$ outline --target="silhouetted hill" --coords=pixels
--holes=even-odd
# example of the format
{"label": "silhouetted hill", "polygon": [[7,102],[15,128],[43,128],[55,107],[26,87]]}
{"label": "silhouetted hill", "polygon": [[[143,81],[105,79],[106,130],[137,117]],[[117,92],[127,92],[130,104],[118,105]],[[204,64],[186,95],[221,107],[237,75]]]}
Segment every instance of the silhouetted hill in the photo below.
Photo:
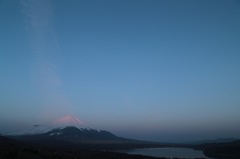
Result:
{"label": "silhouetted hill", "polygon": [[19,144],[19,141],[13,139],[0,135],[0,146],[7,146],[10,145],[8,146]]}
{"label": "silhouetted hill", "polygon": [[217,138],[219,139],[205,140],[194,142],[191,143],[194,144],[199,144],[197,145],[204,144],[219,143],[224,143],[231,142],[239,140],[240,139],[234,138]]}
{"label": "silhouetted hill", "polygon": [[199,149],[203,150],[204,154],[212,158],[223,159],[239,159],[240,157],[240,140],[236,141],[220,143],[211,143],[201,144],[195,147],[198,149]]}

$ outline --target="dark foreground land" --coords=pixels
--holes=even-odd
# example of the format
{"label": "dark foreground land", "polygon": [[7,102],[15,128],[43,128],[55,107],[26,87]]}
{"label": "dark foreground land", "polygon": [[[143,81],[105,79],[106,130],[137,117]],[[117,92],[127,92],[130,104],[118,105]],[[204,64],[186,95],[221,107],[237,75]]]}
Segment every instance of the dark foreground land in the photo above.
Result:
{"label": "dark foreground land", "polygon": [[[168,145],[153,144],[145,143],[142,144],[138,143],[133,143],[129,144],[125,143],[119,144],[120,143],[114,144],[98,144],[94,143],[88,144],[90,143],[78,144],[80,143],[74,144],[69,144],[68,142],[60,141],[45,141],[41,143],[33,142],[21,141],[2,136],[0,136],[0,159],[169,159],[163,157],[161,158],[144,156],[140,155],[132,155],[121,153],[107,151],[105,150],[116,149],[148,147],[164,147]],[[197,149],[201,149],[206,155],[212,158],[219,159],[240,159],[240,141],[236,141],[235,142],[212,144],[190,145],[174,145],[177,147],[189,147]]]}
{"label": "dark foreground land", "polygon": [[[122,153],[113,152],[105,151],[100,151],[99,143],[97,147],[97,149],[90,149],[90,146],[87,144],[83,145],[79,144],[75,145],[69,145],[69,143],[67,143],[56,141],[55,140],[56,144],[51,144],[55,141],[49,141],[49,144],[40,144],[28,142],[18,141],[18,140],[7,138],[9,137],[0,136],[0,159],[169,159],[163,157],[161,158],[144,156],[140,155],[130,155]],[[131,144],[130,144],[129,148],[135,145]],[[94,147],[95,144],[91,145]],[[144,145],[146,146],[150,146],[151,145]],[[122,145],[121,143],[119,146]],[[60,144],[62,145],[57,145]],[[119,147],[122,148],[124,147]]]}
{"label": "dark foreground land", "polygon": [[211,143],[203,144],[195,146],[195,149],[199,149],[203,150],[204,154],[209,157],[211,158],[218,159],[240,159],[240,140],[238,140],[236,141],[229,142],[223,143]]}

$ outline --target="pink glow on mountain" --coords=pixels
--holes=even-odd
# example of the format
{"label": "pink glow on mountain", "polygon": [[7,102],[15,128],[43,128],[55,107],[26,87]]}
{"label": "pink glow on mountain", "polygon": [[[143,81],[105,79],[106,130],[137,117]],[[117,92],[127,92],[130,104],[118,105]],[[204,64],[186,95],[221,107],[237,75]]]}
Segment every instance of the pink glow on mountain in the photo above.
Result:
{"label": "pink glow on mountain", "polygon": [[34,125],[34,126],[24,130],[16,132],[8,133],[6,134],[9,135],[23,135],[36,134],[40,134],[48,132],[54,129],[61,129],[69,126],[73,126],[78,128],[81,129],[91,129],[90,127],[78,118],[75,116],[71,115],[67,115],[63,117],[55,120],[52,122],[46,125]]}
{"label": "pink glow on mountain", "polygon": [[52,122],[53,125],[59,127],[72,126],[79,127],[83,128],[88,127],[85,123],[78,118],[72,115],[69,115],[65,116],[61,118],[57,119]]}

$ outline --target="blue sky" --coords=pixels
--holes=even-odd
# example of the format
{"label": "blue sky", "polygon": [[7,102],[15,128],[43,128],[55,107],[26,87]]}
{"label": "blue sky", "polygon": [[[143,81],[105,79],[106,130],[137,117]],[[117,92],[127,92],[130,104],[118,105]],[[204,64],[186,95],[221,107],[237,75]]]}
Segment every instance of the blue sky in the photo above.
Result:
{"label": "blue sky", "polygon": [[74,114],[93,127],[109,130],[121,136],[152,140],[183,140],[225,137],[240,137],[240,83],[240,2],[232,0],[228,1],[217,0],[207,1],[201,0],[191,1],[129,0],[114,1],[106,0],[101,1],[53,0],[32,1],[28,0],[0,0],[0,7],[0,130],[4,131],[38,123],[45,123],[67,114]]}

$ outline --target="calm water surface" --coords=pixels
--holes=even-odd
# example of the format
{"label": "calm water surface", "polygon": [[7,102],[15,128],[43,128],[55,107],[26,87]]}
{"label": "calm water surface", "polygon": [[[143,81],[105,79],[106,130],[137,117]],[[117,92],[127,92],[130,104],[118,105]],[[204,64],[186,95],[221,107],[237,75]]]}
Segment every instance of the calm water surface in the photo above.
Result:
{"label": "calm water surface", "polygon": [[127,151],[126,153],[131,154],[138,154],[147,156],[162,157],[175,158],[173,157],[186,158],[203,158],[210,159],[204,155],[202,151],[192,149],[188,148],[145,148],[143,149],[136,149]]}

